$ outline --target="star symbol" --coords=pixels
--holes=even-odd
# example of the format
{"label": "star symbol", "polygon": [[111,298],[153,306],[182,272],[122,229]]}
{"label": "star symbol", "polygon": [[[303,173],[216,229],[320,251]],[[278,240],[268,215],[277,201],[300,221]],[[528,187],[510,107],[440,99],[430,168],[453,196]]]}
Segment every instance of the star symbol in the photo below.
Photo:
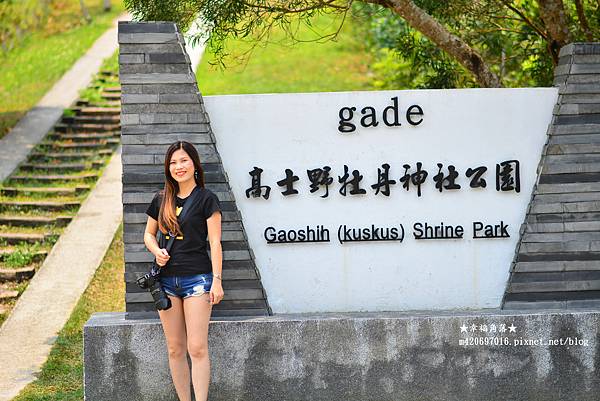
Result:
{"label": "star symbol", "polygon": [[508,327],[509,329],[509,333],[512,332],[516,333],[516,329],[517,327],[513,325],[515,324],[510,324],[512,325]]}
{"label": "star symbol", "polygon": [[463,324],[461,327],[460,325],[461,333],[465,332],[463,333],[467,333],[467,331],[468,327],[463,323]]}

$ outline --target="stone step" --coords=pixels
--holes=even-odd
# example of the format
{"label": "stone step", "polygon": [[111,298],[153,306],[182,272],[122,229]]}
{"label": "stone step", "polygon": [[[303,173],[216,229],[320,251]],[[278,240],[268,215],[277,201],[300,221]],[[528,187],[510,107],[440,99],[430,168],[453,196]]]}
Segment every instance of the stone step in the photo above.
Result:
{"label": "stone step", "polygon": [[600,252],[600,241],[596,240],[573,240],[575,241],[561,242],[551,242],[537,243],[527,242],[521,243],[519,251],[520,254],[553,253],[575,253]]}
{"label": "stone step", "polygon": [[37,151],[30,154],[30,159],[39,159],[44,158],[64,160],[80,159],[85,158],[101,157],[113,154],[113,149],[101,149],[96,151],[78,152],[41,152]]}
{"label": "stone step", "polygon": [[[258,280],[258,276],[256,270],[253,268],[230,268],[223,265],[223,276],[224,282],[244,280]],[[124,273],[125,281],[128,283],[136,283],[137,278],[148,272],[151,266],[146,267],[148,268],[141,268],[131,271],[127,271]]]}
{"label": "stone step", "polygon": [[560,88],[560,94],[580,94],[587,93],[596,94],[600,94],[600,85],[596,84],[572,84],[568,83],[570,84],[565,85]]}
{"label": "stone step", "polygon": [[[596,261],[600,263],[600,252],[588,251],[574,251],[570,250],[566,251],[558,249],[554,249],[549,251],[538,253],[530,252],[532,253],[527,253],[521,245],[516,262],[539,262],[562,261]],[[527,246],[532,244],[523,244]]]}
{"label": "stone step", "polygon": [[116,138],[110,138],[96,141],[80,142],[68,142],[64,143],[60,142],[42,142],[41,145],[51,147],[57,149],[104,149],[116,146],[120,143],[120,139]]}
{"label": "stone step", "polygon": [[19,294],[18,291],[12,290],[8,290],[0,288],[0,302],[2,302],[12,300],[17,298]]}
{"label": "stone step", "polygon": [[536,282],[522,283],[512,282],[508,288],[508,292],[513,293],[526,293],[549,292],[583,291],[600,291],[600,280],[582,280],[580,281],[552,281]]}
{"label": "stone step", "polygon": [[502,309],[509,310],[560,310],[567,308],[566,303],[567,302],[561,301],[507,301],[504,304]]}
{"label": "stone step", "polygon": [[[566,93],[561,96],[561,105],[576,105],[595,104],[600,103],[600,95],[596,92],[589,92],[585,93],[579,92],[573,92],[569,93]],[[596,87],[598,85],[590,85]],[[562,113],[562,107],[560,110]],[[568,109],[564,111],[569,111]]]}
{"label": "stone step", "polygon": [[88,180],[94,180],[98,178],[98,174],[92,173],[85,173],[87,174],[69,175],[43,175],[13,176],[9,177],[9,181],[17,181],[21,182],[34,181],[41,181],[45,182],[60,181],[65,181]]}
{"label": "stone step", "polygon": [[25,163],[20,166],[22,170],[29,171],[40,170],[44,170],[51,173],[54,172],[58,173],[62,172],[77,171],[83,171],[89,169],[94,169],[101,168],[105,163],[101,160],[95,160],[90,163],[58,163],[54,164],[44,163]]}
{"label": "stone step", "polygon": [[[236,320],[243,317],[269,316],[268,309],[265,300],[253,300],[249,302],[245,300],[237,301],[222,301],[218,304],[213,306],[211,316],[215,318],[219,318],[223,319],[232,318]],[[129,303],[127,306],[129,312],[141,312],[144,316],[144,318],[154,318],[158,319],[158,315],[154,306],[150,303]]]}
{"label": "stone step", "polygon": [[227,309],[220,307],[218,303],[217,305],[213,306],[213,309],[210,316],[217,317],[240,317],[249,316],[247,317],[254,316],[270,316],[266,308],[250,309]]}
{"label": "stone step", "polygon": [[[125,213],[123,217],[126,224],[146,223],[148,217],[145,213],[141,212],[138,213],[134,212],[132,213]],[[222,224],[237,222],[241,221],[241,216],[239,211],[222,211]]]}
{"label": "stone step", "polygon": [[529,213],[569,213],[600,212],[600,201],[591,201],[569,202],[560,202],[552,203],[540,202],[534,199]]}
{"label": "stone step", "polygon": [[506,301],[502,309],[509,310],[541,310],[545,311],[554,309],[557,310],[587,309],[591,308],[595,309],[600,307],[600,299],[583,299],[579,300],[555,301]]}
{"label": "stone step", "polygon": [[107,124],[89,123],[73,124],[56,124],[54,127],[54,131],[59,133],[82,132],[111,132],[120,130],[120,124]]}
{"label": "stone step", "polygon": [[[224,277],[225,280],[234,279],[259,279],[259,276],[252,260],[249,259],[245,260],[229,260],[222,263],[225,276]],[[125,266],[125,275],[126,281],[131,282],[135,281],[136,278],[143,274],[147,273],[152,267],[152,261],[144,262],[132,262],[128,260]],[[228,275],[231,270],[233,276]],[[242,271],[251,271],[246,273]]]}
{"label": "stone step", "polygon": [[583,192],[579,193],[573,193],[551,194],[536,194],[534,201],[539,204],[544,203],[570,203],[575,202],[600,201],[600,192]]}
{"label": "stone step", "polygon": [[36,271],[34,266],[28,266],[20,268],[13,269],[9,268],[1,269],[0,267],[0,282],[13,281],[21,281],[29,279],[34,276]]}
{"label": "stone step", "polygon": [[0,225],[16,226],[21,227],[36,227],[50,225],[55,225],[60,227],[65,226],[72,220],[72,216],[59,216],[55,218],[51,217],[35,216],[9,215],[0,215]]}
{"label": "stone step", "polygon": [[560,135],[583,134],[591,134],[600,133],[600,124],[572,124],[568,125],[556,125],[552,126],[549,132],[553,135]]}
{"label": "stone step", "polygon": [[264,298],[256,298],[258,299],[238,300],[229,300],[220,302],[219,304],[214,306],[220,309],[225,309],[229,310],[234,309],[267,309],[267,304]]}
{"label": "stone step", "polygon": [[[223,301],[258,300],[265,300],[264,295],[262,289],[231,289],[226,292]],[[142,292],[138,292],[132,293],[130,292],[126,293],[126,303],[145,303],[154,301],[148,290]]]}
{"label": "stone step", "polygon": [[[234,261],[240,261],[251,260],[250,252],[247,250],[223,250],[223,262]],[[135,251],[128,252],[128,256],[127,263],[141,263],[152,262],[154,261],[154,257],[151,253],[146,250],[141,250],[141,249],[137,252],[133,252]]]}
{"label": "stone step", "polygon": [[551,136],[549,140],[549,145],[566,144],[600,144],[600,134],[574,134],[570,135],[563,135]]}
{"label": "stone step", "polygon": [[540,243],[559,242],[582,241],[600,241],[600,231],[587,231],[585,232],[563,232],[541,233],[525,233],[521,239],[521,243]]}
{"label": "stone step", "polygon": [[598,74],[587,74],[581,75],[575,74],[571,74],[568,78],[568,83],[571,84],[599,84],[600,82],[600,75]]}
{"label": "stone step", "polygon": [[89,140],[108,139],[121,138],[121,130],[116,131],[100,133],[94,133],[72,134],[61,134],[61,140],[68,141],[82,141]]}
{"label": "stone step", "polygon": [[104,90],[106,92],[121,92],[121,86],[113,86],[109,87],[105,87]]}
{"label": "stone step", "polygon": [[578,183],[583,183],[596,182],[600,181],[600,173],[595,172],[589,173],[574,173],[552,174],[540,174],[538,182],[541,184],[555,184]]}
{"label": "stone step", "polygon": [[120,124],[120,115],[78,115],[73,118],[73,122],[82,123],[108,124]]}
{"label": "stone step", "polygon": [[85,116],[92,115],[96,116],[101,115],[120,115],[121,110],[120,107],[82,107],[79,112],[78,116],[85,115]]}
{"label": "stone step", "polygon": [[57,187],[8,187],[0,188],[0,195],[7,196],[15,196],[31,194],[53,196],[75,196],[89,190],[91,186],[84,185],[80,185],[76,187],[63,187],[65,188]]}
{"label": "stone step", "polygon": [[535,272],[513,272],[513,282],[518,283],[531,283],[544,282],[569,281],[600,280],[600,269],[586,270],[574,270],[573,269],[565,271]]}
{"label": "stone step", "polygon": [[566,154],[564,155],[548,155],[544,156],[544,164],[548,163],[549,164],[574,163],[600,163],[600,154]]}
{"label": "stone step", "polygon": [[[146,167],[146,173],[138,172],[128,172],[123,175],[122,179],[124,184],[143,183],[154,183],[159,184],[164,182],[164,172],[158,172],[158,170],[153,170],[148,172]],[[228,180],[225,174],[217,172],[204,172],[204,180],[206,184],[223,183],[227,183]]]}
{"label": "stone step", "polygon": [[105,139],[116,138],[120,137],[120,131],[113,131],[115,132],[95,133],[69,134],[62,134],[56,133],[48,136],[57,139],[55,140],[63,141],[80,142],[84,142],[94,140],[100,140]]}
{"label": "stone step", "polygon": [[106,91],[101,94],[102,98],[109,100],[120,100],[121,96],[121,93],[119,92],[106,92]]}
{"label": "stone step", "polygon": [[556,174],[579,173],[600,173],[600,163],[590,163],[578,162],[576,163],[545,163],[542,169],[542,174]]}
{"label": "stone step", "polygon": [[[223,230],[221,236],[221,243],[230,242],[242,242],[246,240],[242,231],[227,231]],[[125,241],[130,244],[143,245],[143,239],[144,231],[140,231],[142,232],[126,233],[123,234]]]}
{"label": "stone step", "polygon": [[29,243],[31,244],[39,242],[44,242],[49,236],[48,234],[28,233],[12,233],[0,232],[0,241],[4,241],[6,243],[10,245],[14,245],[22,243]]}
{"label": "stone step", "polygon": [[0,201],[0,210],[11,208],[15,208],[29,210],[61,211],[71,208],[79,207],[81,203],[77,201],[60,202],[54,201]]}
{"label": "stone step", "polygon": [[568,102],[561,102],[561,104],[556,106],[554,110],[555,114],[563,116],[569,115],[574,116],[579,116],[585,114],[596,114],[600,113],[600,108],[599,99],[595,96],[578,96],[582,100],[588,100],[580,103],[578,102],[572,102],[573,98],[566,97],[568,98],[565,100],[572,100]]}
{"label": "stone step", "polygon": [[595,154],[600,153],[600,144],[554,144],[547,147],[547,154],[551,155],[570,154]]}
{"label": "stone step", "polygon": [[596,271],[600,270],[600,261],[538,261],[536,262],[519,262],[515,264],[514,271],[520,273],[529,273],[552,272],[575,271]]}
{"label": "stone step", "polygon": [[583,222],[599,220],[600,218],[600,212],[589,212],[587,213],[532,213],[528,214],[526,219],[527,223],[551,223],[574,222]]}
{"label": "stone step", "polygon": [[[224,279],[222,284],[223,288],[226,292],[229,290],[254,289],[261,289],[262,287],[260,280],[254,279],[249,280],[245,280],[237,279],[239,280]],[[126,293],[134,293],[145,292],[146,290],[141,289],[137,284],[136,279],[126,281]],[[140,273],[138,277],[143,276]]]}
{"label": "stone step", "polygon": [[[2,261],[15,252],[15,250],[10,248],[0,248],[0,261]],[[34,253],[33,258],[33,262],[38,262],[43,261],[46,257],[48,252],[46,251],[38,251]]]}
{"label": "stone step", "polygon": [[[248,249],[248,245],[245,241],[229,240],[222,239],[221,242],[223,252],[232,251],[242,251]],[[146,247],[143,243],[143,235],[137,237],[135,242],[131,243],[128,242],[125,246],[125,252],[146,252]],[[210,252],[210,245],[207,250]]]}
{"label": "stone step", "polygon": [[584,183],[573,183],[551,184],[538,184],[535,191],[536,195],[539,194],[555,194],[572,193],[595,192],[600,192],[600,182],[588,182]]}
{"label": "stone step", "polygon": [[528,223],[522,225],[522,232],[529,233],[558,233],[598,231],[600,232],[600,220],[594,221],[569,222],[541,223]]}
{"label": "stone step", "polygon": [[25,163],[20,165],[20,169],[24,171],[43,170],[49,172],[61,172],[78,171],[82,171],[88,169],[89,167],[88,165],[81,163],[63,163],[59,164]]}
{"label": "stone step", "polygon": [[[600,124],[600,113],[587,113],[583,115],[572,115],[566,114],[554,115],[553,123],[559,125],[566,125],[586,123],[595,124]],[[600,80],[600,74],[599,77]]]}

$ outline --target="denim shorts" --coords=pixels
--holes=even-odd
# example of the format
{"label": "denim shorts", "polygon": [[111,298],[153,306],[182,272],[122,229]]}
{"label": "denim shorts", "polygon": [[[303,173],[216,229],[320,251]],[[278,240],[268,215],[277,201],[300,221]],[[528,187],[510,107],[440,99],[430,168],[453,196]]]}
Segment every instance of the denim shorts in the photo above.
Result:
{"label": "denim shorts", "polygon": [[186,276],[180,276],[160,277],[160,281],[165,292],[169,295],[185,299],[192,296],[199,296],[209,292],[212,284],[213,276],[211,272],[206,274],[201,274]]}

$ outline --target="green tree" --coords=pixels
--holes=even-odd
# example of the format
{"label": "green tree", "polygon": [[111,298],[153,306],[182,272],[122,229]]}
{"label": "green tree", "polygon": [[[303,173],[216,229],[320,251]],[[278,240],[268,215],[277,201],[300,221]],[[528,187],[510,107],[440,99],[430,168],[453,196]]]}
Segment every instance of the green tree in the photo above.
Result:
{"label": "green tree", "polygon": [[[401,34],[408,34],[412,43],[411,50],[422,52],[416,60],[432,59],[426,68],[434,71],[430,76],[430,83],[463,80],[466,72],[475,84],[484,87],[499,87],[506,80],[520,81],[511,76],[524,69],[541,76],[557,64],[560,47],[574,40],[593,40],[598,37],[600,16],[598,1],[585,0],[359,0],[125,0],[125,4],[137,19],[175,21],[184,29],[198,17],[210,32],[209,43],[219,58],[226,54],[224,44],[227,37],[251,37],[258,42],[268,39],[271,27],[278,25],[294,37],[294,25],[299,21],[310,24],[310,18],[318,13],[333,13],[345,16],[362,8],[374,15],[387,11],[390,22],[394,18],[400,28],[395,47],[407,44]],[[339,30],[334,30],[328,37],[333,38]]]}
{"label": "green tree", "polygon": [[49,13],[49,6],[50,0],[0,0],[0,43],[2,52],[7,52],[16,46],[28,32],[38,28],[44,23]]}

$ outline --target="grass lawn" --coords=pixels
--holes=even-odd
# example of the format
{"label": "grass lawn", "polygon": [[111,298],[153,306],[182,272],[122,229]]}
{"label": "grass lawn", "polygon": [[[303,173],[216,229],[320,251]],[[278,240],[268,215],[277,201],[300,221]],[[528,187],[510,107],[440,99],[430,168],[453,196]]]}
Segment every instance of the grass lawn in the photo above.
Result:
{"label": "grass lawn", "polygon": [[196,74],[199,88],[203,95],[300,92],[317,92],[363,90],[372,89],[368,68],[371,58],[360,37],[355,31],[352,19],[348,17],[336,41],[314,42],[317,37],[316,31],[322,34],[334,33],[340,21],[329,16],[323,15],[311,20],[312,28],[302,24],[296,35],[304,41],[290,45],[289,40],[284,40],[283,30],[275,29],[268,44],[256,46],[247,63],[242,64],[232,55],[241,54],[251,47],[247,41],[239,39],[230,39],[226,44],[228,52],[231,56],[225,59],[226,69],[222,70],[217,66],[209,65],[214,58],[210,49],[206,50]]}
{"label": "grass lawn", "polygon": [[61,331],[37,380],[27,386],[13,401],[66,401],[83,400],[83,349],[82,328],[93,312],[121,311],[125,309],[124,301],[125,285],[123,279],[124,272],[123,255],[122,227],[119,227],[110,247],[90,284],[79,301],[67,323]]}
{"label": "grass lawn", "polygon": [[[75,23],[72,21],[80,19],[78,6],[79,2],[74,0],[64,1],[64,10],[62,14],[50,20],[44,29],[30,34],[14,49],[5,54],[0,53],[0,138],[4,136],[30,108],[34,106],[63,74],[89,49],[96,39],[110,27],[113,19],[124,10],[121,0],[112,0],[112,10],[106,13],[101,10],[101,0],[85,0],[93,20],[88,24]],[[67,26],[68,30],[60,31],[56,25]]]}

